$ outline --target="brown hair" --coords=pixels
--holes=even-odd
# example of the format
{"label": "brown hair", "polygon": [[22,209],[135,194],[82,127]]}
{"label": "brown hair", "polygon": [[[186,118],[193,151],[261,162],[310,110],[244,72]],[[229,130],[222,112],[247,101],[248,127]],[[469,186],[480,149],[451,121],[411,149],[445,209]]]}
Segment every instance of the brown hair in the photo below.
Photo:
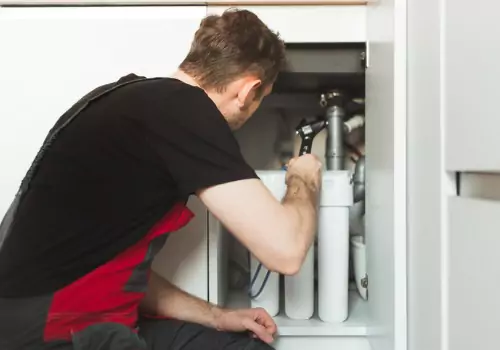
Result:
{"label": "brown hair", "polygon": [[199,28],[196,32],[189,52],[179,68],[187,74],[194,78],[203,89],[214,89],[220,92],[224,91],[225,87],[232,81],[247,74],[253,74],[262,81],[261,92],[263,88],[274,82],[278,74],[286,65],[285,54],[285,46],[278,33],[272,31],[253,13],[247,10],[228,9],[221,15],[211,15],[202,20]]}

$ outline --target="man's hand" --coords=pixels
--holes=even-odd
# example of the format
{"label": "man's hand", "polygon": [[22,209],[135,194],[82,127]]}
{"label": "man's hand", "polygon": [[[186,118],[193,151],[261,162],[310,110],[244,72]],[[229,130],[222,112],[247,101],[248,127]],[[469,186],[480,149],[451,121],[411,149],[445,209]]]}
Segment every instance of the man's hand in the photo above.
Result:
{"label": "man's hand", "polygon": [[273,342],[277,327],[271,316],[262,308],[255,308],[251,309],[236,309],[232,310],[228,309],[214,309],[216,316],[216,328],[221,331],[236,332],[241,332],[248,331],[252,332],[254,336],[267,343]]}
{"label": "man's hand", "polygon": [[217,306],[195,297],[181,290],[154,272],[152,270],[147,293],[141,303],[141,310],[147,314],[168,317],[188,322],[196,323],[222,331],[237,332],[249,331],[264,342],[269,343],[273,342],[273,336],[277,330],[276,325],[271,317],[265,310],[260,308],[235,310],[226,309],[222,309]]}
{"label": "man's hand", "polygon": [[321,187],[321,175],[322,165],[317,156],[310,154],[305,154],[301,156],[293,158],[288,162],[287,166],[286,181],[287,185],[290,185],[291,180],[296,177],[302,180],[308,187],[308,188],[314,192],[318,192]]}

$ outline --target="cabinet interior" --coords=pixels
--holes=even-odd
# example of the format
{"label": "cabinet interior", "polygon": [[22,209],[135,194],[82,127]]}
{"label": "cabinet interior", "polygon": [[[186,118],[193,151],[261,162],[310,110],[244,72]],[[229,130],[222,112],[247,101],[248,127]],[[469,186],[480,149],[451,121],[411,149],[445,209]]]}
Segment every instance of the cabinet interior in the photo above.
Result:
{"label": "cabinet interior", "polygon": [[[295,134],[295,129],[302,119],[310,120],[325,117],[325,108],[320,105],[321,95],[339,89],[346,97],[346,121],[354,115],[364,115],[364,109],[349,109],[350,103],[356,101],[364,105],[365,87],[364,71],[365,44],[288,44],[287,51],[289,66],[286,72],[281,73],[271,94],[265,98],[261,106],[254,115],[236,134],[243,155],[250,165],[259,172],[263,170],[280,170],[287,160],[299,153],[301,138]],[[249,252],[219,224],[213,222],[209,227],[209,265],[218,265],[209,267],[209,300],[220,305],[235,307],[249,307],[250,301],[247,292],[250,279]],[[281,335],[306,336],[364,336],[366,332],[367,303],[358,292],[351,271],[349,289],[349,315],[347,321],[340,323],[327,323],[318,319],[316,302],[315,316],[308,320],[290,320],[283,312],[284,291],[282,275],[280,283],[280,313],[276,318]],[[364,155],[364,126],[345,135],[345,143],[352,146],[345,149],[346,160],[344,169],[353,172],[357,156],[351,148],[355,147]],[[364,225],[362,216],[365,201],[359,201],[350,208],[349,229],[351,237],[357,235],[364,237]],[[318,156],[326,169],[325,157],[327,129],[325,128],[314,138],[312,152]],[[210,217],[208,221],[216,221]]]}

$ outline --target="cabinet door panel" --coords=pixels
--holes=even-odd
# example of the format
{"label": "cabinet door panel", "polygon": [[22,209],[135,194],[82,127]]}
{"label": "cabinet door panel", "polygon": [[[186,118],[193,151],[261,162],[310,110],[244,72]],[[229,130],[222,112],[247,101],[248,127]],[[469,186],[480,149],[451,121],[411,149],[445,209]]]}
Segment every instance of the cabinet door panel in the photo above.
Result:
{"label": "cabinet door panel", "polygon": [[500,124],[500,116],[498,110],[498,103],[500,96],[498,85],[500,78],[497,55],[500,51],[500,41],[497,34],[500,29],[500,23],[497,15],[500,10],[500,2],[493,0],[480,0],[473,2],[466,0],[445,1],[445,25],[444,32],[445,60],[444,64],[446,125],[445,133],[446,151],[446,166],[449,171],[473,171],[500,172],[500,140],[499,134]]}
{"label": "cabinet door panel", "polygon": [[165,245],[155,258],[152,268],[156,272],[185,291],[204,300],[208,300],[208,259],[207,238],[208,240],[207,219],[208,213],[206,208],[198,198],[194,196],[188,200],[187,206],[195,215],[188,225],[176,232],[171,233]]}
{"label": "cabinet door panel", "polygon": [[4,213],[47,132],[60,115],[83,95],[100,84],[110,82],[131,72],[148,76],[165,76],[174,71],[189,48],[193,33],[206,13],[206,7],[96,7],[42,8],[0,8],[0,161],[3,165],[0,186],[0,213]]}
{"label": "cabinet door panel", "polygon": [[[283,39],[288,43],[303,43],[366,42],[366,6],[362,5],[330,6],[242,6],[237,7],[242,9],[246,9],[253,12],[267,25],[274,31],[278,31]],[[220,14],[230,7],[225,6],[208,6],[208,14]]]}
{"label": "cabinet door panel", "polygon": [[482,200],[457,197],[450,197],[448,201],[448,212],[449,234],[448,240],[449,262],[448,284],[449,288],[448,301],[448,315],[449,328],[448,337],[449,349],[458,350],[480,349],[485,350],[498,350],[498,328],[500,324],[500,301],[496,296],[500,283],[498,277],[500,273],[500,269],[498,249],[500,245],[499,235],[500,221],[500,201]]}
{"label": "cabinet door panel", "polygon": [[406,238],[407,234],[406,209],[407,195],[406,172],[407,163],[406,154],[406,0],[386,0],[368,5],[367,19],[369,66],[367,70],[366,93],[366,162],[367,169],[366,188],[366,233],[369,304],[370,315],[369,338],[373,350],[405,350],[407,345],[406,332],[407,317],[406,288]]}

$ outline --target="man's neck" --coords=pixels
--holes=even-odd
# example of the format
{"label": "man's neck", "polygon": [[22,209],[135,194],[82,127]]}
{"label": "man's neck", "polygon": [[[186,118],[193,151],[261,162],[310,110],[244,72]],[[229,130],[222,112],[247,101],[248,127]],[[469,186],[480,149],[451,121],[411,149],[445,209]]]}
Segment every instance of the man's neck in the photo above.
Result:
{"label": "man's neck", "polygon": [[[224,107],[227,102],[222,94],[212,91],[208,91],[203,89],[207,95],[214,103],[224,116],[225,118]],[[176,79],[185,83],[189,85],[201,88],[194,78],[182,71],[179,69],[170,76],[175,79]]]}
{"label": "man's neck", "polygon": [[201,88],[194,78],[193,78],[181,70],[179,69],[173,73],[171,77],[175,79],[179,80],[189,85],[190,85]]}

